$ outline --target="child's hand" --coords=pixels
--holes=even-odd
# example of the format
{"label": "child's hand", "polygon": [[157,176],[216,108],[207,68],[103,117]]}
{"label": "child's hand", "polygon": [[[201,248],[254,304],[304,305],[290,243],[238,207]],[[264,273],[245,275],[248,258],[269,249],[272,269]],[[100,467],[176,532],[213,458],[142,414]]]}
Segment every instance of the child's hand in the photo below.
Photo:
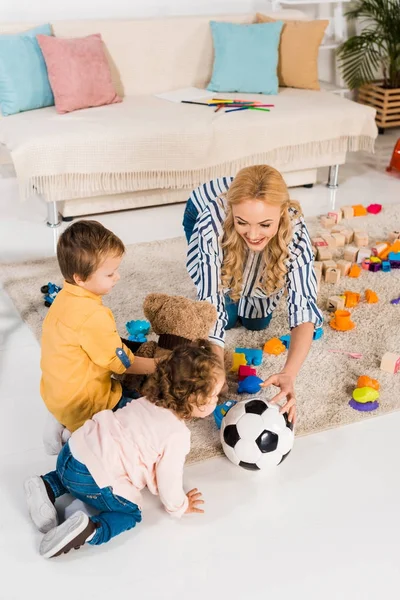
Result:
{"label": "child's hand", "polygon": [[196,513],[204,513],[204,509],[198,508],[198,506],[204,504],[204,500],[202,500],[202,495],[196,487],[187,493],[187,497],[189,502],[188,507],[185,512],[185,514]]}

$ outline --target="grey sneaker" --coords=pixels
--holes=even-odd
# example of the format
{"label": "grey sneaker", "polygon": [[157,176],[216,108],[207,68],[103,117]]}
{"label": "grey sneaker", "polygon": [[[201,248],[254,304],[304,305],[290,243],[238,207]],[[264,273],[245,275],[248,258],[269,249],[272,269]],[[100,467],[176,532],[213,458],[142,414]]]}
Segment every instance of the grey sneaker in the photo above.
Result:
{"label": "grey sneaker", "polygon": [[56,509],[50,497],[43,479],[38,476],[33,476],[26,480],[24,484],[24,489],[30,516],[35,525],[40,532],[46,533],[58,525],[58,517]]}
{"label": "grey sneaker", "polygon": [[78,549],[86,542],[87,538],[95,532],[96,526],[83,511],[78,511],[57,527],[48,532],[42,539],[39,550],[40,554],[45,558],[50,558],[68,553],[71,548]]}

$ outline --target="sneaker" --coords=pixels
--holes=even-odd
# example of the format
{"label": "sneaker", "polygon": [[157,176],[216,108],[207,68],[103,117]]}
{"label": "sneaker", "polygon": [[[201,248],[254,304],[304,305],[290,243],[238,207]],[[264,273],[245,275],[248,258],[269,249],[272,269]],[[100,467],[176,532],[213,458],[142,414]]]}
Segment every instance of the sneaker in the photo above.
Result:
{"label": "sneaker", "polygon": [[51,413],[48,413],[46,420],[45,427],[43,434],[43,442],[46,453],[50,455],[58,455],[63,447],[63,442],[62,437],[65,427],[59,423]]}
{"label": "sneaker", "polygon": [[57,527],[46,533],[41,542],[39,552],[45,558],[50,558],[68,553],[72,548],[79,549],[96,530],[96,526],[83,511],[78,511]]}
{"label": "sneaker", "polygon": [[44,481],[41,477],[34,476],[25,481],[24,486],[25,494],[30,516],[35,525],[40,532],[46,533],[58,525],[58,517],[56,509],[53,502],[50,497]]}

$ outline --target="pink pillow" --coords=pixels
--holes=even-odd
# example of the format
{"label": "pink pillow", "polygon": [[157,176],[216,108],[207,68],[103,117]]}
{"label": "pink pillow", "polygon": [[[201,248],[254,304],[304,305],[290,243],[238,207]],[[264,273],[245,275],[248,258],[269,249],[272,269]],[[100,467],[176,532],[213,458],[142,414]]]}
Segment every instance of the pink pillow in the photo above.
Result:
{"label": "pink pillow", "polygon": [[71,39],[58,38],[41,34],[36,36],[47,66],[49,81],[54,95],[56,110],[61,114],[80,109],[121,102],[121,98],[117,95],[112,82],[110,69],[104,50],[100,33],[81,38]]}

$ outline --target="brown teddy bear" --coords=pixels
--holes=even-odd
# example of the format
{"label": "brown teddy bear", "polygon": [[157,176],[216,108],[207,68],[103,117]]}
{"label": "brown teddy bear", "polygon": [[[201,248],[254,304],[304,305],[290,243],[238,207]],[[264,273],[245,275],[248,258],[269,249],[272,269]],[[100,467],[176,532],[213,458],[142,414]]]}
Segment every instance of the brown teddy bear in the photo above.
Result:
{"label": "brown teddy bear", "polygon": [[[218,318],[216,308],[207,301],[194,301],[181,296],[172,296],[160,293],[151,293],[145,299],[143,305],[144,315],[151,325],[152,331],[159,336],[158,342],[152,341],[143,343],[134,355],[149,358],[158,358],[168,355],[171,350],[180,345],[187,345],[198,338],[207,339],[210,331]],[[144,381],[144,377],[130,375],[124,377],[124,386],[130,389],[135,389],[139,390]]]}

